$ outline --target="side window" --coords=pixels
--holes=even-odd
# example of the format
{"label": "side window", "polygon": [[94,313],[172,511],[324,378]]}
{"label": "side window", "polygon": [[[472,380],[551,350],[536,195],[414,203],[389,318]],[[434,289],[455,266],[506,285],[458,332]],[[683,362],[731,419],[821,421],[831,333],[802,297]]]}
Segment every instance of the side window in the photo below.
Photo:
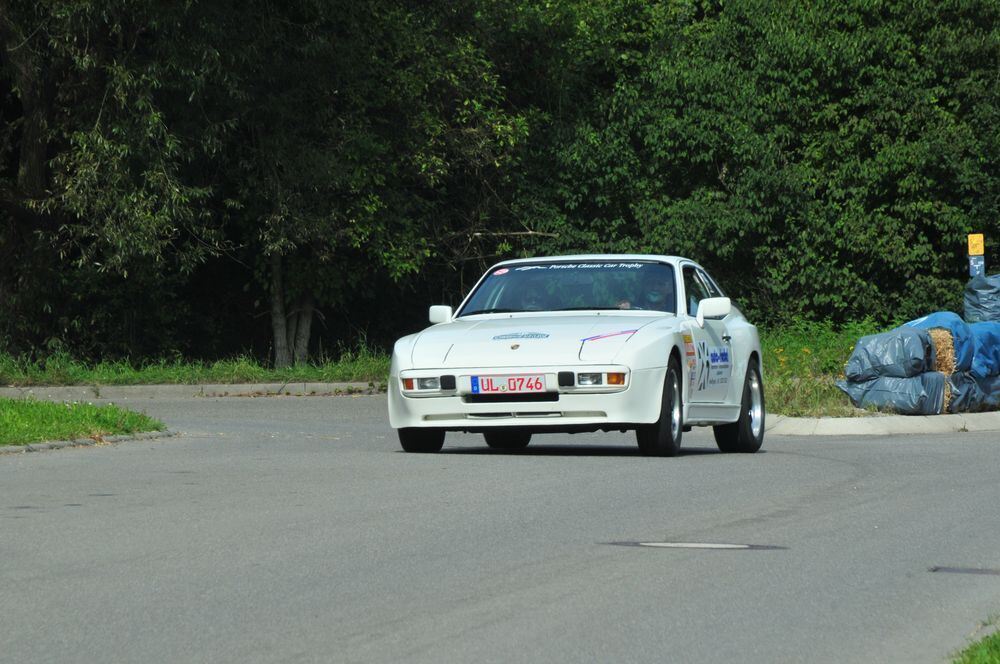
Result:
{"label": "side window", "polygon": [[697,273],[699,278],[703,283],[706,290],[710,293],[710,297],[724,297],[723,293],[714,280],[709,277],[707,273],[702,270],[698,270]]}
{"label": "side window", "polygon": [[710,293],[705,287],[701,279],[697,276],[696,269],[692,266],[685,266],[683,269],[683,277],[688,314],[692,316],[697,314],[698,303],[703,299],[711,297]]}

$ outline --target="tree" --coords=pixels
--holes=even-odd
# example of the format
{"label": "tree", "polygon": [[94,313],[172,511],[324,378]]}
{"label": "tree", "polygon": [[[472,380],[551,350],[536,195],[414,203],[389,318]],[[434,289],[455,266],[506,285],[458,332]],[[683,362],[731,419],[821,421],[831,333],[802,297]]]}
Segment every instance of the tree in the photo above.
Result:
{"label": "tree", "polygon": [[9,86],[5,102],[4,163],[0,194],[6,221],[0,238],[7,258],[0,272],[0,306],[15,315],[8,326],[16,324],[18,311],[29,312],[41,293],[54,294],[65,304],[74,298],[57,293],[69,270],[94,271],[124,278],[141,272],[149,282],[158,270],[187,270],[219,249],[220,241],[212,216],[204,207],[209,191],[186,176],[190,164],[214,150],[218,133],[181,113],[182,105],[210,83],[209,78],[193,71],[192,64],[200,55],[187,38],[193,14],[182,7],[166,8],[160,4],[107,1],[34,3],[6,0],[0,4],[0,45],[3,51],[2,76]]}
{"label": "tree", "polygon": [[336,305],[376,267],[399,277],[415,271],[455,234],[467,237],[481,221],[465,215],[481,213],[482,191],[468,204],[457,196],[499,177],[521,132],[521,119],[500,109],[501,92],[491,68],[470,34],[460,7],[412,9],[407,3],[377,0],[366,2],[307,2],[292,7],[264,2],[245,4],[230,32],[241,37],[228,43],[222,55],[228,70],[236,72],[229,105],[238,139],[227,144],[227,166],[219,182],[235,242],[250,255],[269,291],[275,363],[278,367],[307,359],[312,318],[318,305]]}
{"label": "tree", "polygon": [[624,1],[590,7],[591,15],[580,24],[577,66],[589,62],[593,96],[584,113],[556,119],[554,150],[560,182],[545,193],[555,226],[573,231],[538,245],[544,251],[584,248],[684,254],[705,262],[760,319],[772,324],[796,316],[844,319],[868,315],[884,319],[912,317],[936,308],[960,306],[965,233],[978,229],[997,230],[997,104],[1000,85],[993,74],[1000,51],[994,3],[969,2],[947,7],[917,3],[823,3],[806,6],[753,2],[636,4]]}

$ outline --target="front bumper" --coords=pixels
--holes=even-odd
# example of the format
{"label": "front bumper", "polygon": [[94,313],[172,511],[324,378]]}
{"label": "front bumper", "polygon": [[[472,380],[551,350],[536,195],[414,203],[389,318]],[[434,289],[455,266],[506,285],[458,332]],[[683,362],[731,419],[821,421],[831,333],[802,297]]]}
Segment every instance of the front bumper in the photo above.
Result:
{"label": "front bumper", "polygon": [[[395,428],[424,427],[463,431],[508,427],[541,431],[548,429],[625,426],[654,422],[659,418],[665,367],[633,371],[618,365],[572,366],[524,367],[484,367],[449,369],[405,370],[389,377],[388,395],[390,425]],[[546,374],[546,401],[495,401],[488,403],[470,403],[470,376],[518,374]],[[560,371],[585,372],[627,372],[625,387],[605,386],[601,388],[579,387],[559,387],[557,377]],[[440,395],[428,396],[411,396],[402,392],[401,378],[438,376],[444,374],[456,375],[456,389]]]}

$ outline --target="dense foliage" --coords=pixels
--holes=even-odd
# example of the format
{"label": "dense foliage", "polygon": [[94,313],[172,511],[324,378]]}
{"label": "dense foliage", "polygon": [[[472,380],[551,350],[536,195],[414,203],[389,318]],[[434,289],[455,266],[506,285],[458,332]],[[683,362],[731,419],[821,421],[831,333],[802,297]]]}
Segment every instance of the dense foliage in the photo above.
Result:
{"label": "dense foliage", "polygon": [[111,357],[223,356],[248,351],[282,365],[367,337],[377,345],[421,325],[427,303],[455,302],[484,265],[500,257],[559,252],[646,252],[683,254],[702,261],[755,319],[771,325],[799,319],[894,320],[941,308],[960,309],[966,232],[986,232],[988,265],[1000,225],[1000,7],[992,0],[819,2],[590,0],[421,2],[396,0],[225,1],[0,0],[0,352]]}

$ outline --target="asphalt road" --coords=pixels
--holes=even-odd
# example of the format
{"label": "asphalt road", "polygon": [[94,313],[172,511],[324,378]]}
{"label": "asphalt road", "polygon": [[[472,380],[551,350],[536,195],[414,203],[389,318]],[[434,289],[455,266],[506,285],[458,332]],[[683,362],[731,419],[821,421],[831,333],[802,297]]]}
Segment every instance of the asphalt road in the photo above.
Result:
{"label": "asphalt road", "polygon": [[[1000,612],[1000,436],[993,434],[858,439],[771,437],[757,456],[720,455],[706,432],[685,434],[686,454],[673,460],[638,457],[631,434],[541,436],[522,454],[488,452],[479,436],[450,434],[441,455],[402,454],[385,418],[385,397],[154,400],[137,404],[182,434],[175,438],[0,457],[0,661],[7,662],[581,662],[937,662],[966,644],[981,622]],[[776,548],[744,550],[661,549],[614,542],[748,543]],[[998,574],[929,572],[935,566],[995,570]]]}

